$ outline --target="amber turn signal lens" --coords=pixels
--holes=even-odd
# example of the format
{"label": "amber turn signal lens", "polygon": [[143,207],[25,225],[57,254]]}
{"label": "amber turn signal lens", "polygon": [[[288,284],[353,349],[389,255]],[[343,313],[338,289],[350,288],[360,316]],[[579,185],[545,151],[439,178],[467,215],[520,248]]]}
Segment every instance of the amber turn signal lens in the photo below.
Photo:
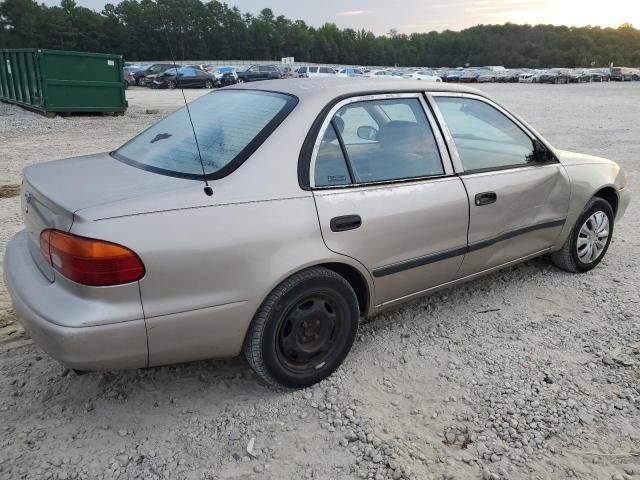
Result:
{"label": "amber turn signal lens", "polygon": [[50,229],[42,232],[40,238],[40,248],[46,260],[57,271],[74,282],[91,286],[110,286],[133,282],[141,279],[145,273],[145,266],[135,252],[123,246],[114,243],[79,236],[56,230]]}

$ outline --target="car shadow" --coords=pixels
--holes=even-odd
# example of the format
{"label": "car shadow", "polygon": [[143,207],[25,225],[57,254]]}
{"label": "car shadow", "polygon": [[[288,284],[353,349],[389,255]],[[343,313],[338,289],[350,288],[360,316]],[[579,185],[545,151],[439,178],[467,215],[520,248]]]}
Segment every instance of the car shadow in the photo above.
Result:
{"label": "car shadow", "polygon": [[[176,409],[179,405],[194,411],[212,404],[229,405],[262,399],[266,401],[282,395],[282,391],[267,385],[252,370],[242,355],[231,359],[196,361],[181,364],[132,370],[93,372],[79,374],[63,367],[40,351],[36,345],[32,344],[3,353],[2,357],[15,364],[4,370],[13,374],[14,396],[31,398],[42,403],[45,408],[60,405],[78,411],[90,412],[99,404],[111,409],[129,409],[132,401],[138,408]],[[418,305],[433,304],[444,306],[447,302],[468,301],[470,296],[483,296],[488,291],[504,288],[504,282],[515,278],[521,282],[554,269],[559,275],[564,274],[550,266],[547,260],[538,258],[477,279],[398,306],[367,319],[362,323],[367,328],[390,325],[397,316],[391,314],[414,308]],[[27,379],[17,383],[18,378]],[[359,347],[353,353],[358,355]]]}

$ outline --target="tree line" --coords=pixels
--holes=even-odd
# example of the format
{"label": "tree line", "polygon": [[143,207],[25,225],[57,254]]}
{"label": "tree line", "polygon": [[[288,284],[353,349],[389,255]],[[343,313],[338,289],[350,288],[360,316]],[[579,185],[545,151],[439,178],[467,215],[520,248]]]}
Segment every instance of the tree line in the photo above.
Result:
{"label": "tree line", "polygon": [[614,28],[506,24],[502,25],[480,25],[462,30],[405,34],[392,30],[386,35],[375,35],[367,30],[341,29],[331,22],[315,28],[300,20],[291,20],[266,8],[255,16],[217,1],[182,0],[124,0],[116,5],[109,3],[99,12],[78,6],[74,0],[62,0],[59,6],[47,6],[32,0],[2,0],[0,4],[0,48],[47,48],[123,54],[127,61],[154,60],[170,60],[167,38],[178,60],[279,60],[290,55],[303,62],[362,65],[431,66],[501,65],[508,67],[575,67],[608,66],[611,62],[620,66],[640,66],[640,31],[629,24]]}

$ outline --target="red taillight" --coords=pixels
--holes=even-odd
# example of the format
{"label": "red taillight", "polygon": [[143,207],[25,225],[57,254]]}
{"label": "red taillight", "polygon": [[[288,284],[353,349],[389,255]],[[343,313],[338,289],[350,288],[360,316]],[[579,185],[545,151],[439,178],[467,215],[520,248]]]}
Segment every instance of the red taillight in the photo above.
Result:
{"label": "red taillight", "polygon": [[131,250],[118,244],[74,235],[56,230],[44,230],[40,237],[40,248],[47,262],[63,275],[73,281],[81,284],[93,286],[109,286],[133,282],[142,278],[145,273],[145,268],[139,257]]}

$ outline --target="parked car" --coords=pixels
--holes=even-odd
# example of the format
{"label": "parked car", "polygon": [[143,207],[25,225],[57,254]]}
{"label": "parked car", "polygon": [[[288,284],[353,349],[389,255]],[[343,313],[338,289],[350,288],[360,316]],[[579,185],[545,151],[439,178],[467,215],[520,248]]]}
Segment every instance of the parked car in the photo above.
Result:
{"label": "parked car", "polygon": [[170,89],[181,88],[203,88],[212,89],[216,84],[216,79],[212,74],[195,68],[185,67],[176,69],[172,68],[158,75],[153,81],[152,88],[166,88]]}
{"label": "parked car", "polygon": [[537,83],[560,84],[566,84],[571,81],[571,77],[569,72],[565,71],[548,70],[543,72],[542,72],[536,77]]}
{"label": "parked car", "polygon": [[491,70],[484,70],[479,72],[475,80],[479,83],[491,83],[496,82],[499,73]]}
{"label": "parked car", "polygon": [[298,68],[297,73],[298,78],[313,78],[330,77],[335,76],[337,72],[333,68],[329,67],[319,66],[303,66]]}
{"label": "parked car", "polygon": [[124,78],[127,85],[127,86],[131,86],[136,85],[135,73],[140,70],[141,70],[141,66],[130,65],[132,66],[125,66],[123,70]]}
{"label": "parked car", "polygon": [[567,74],[569,78],[569,83],[584,83],[591,80],[591,75],[585,74],[584,70],[578,70],[574,69],[572,70],[567,70]]}
{"label": "parked car", "polygon": [[[428,97],[416,91],[416,81],[374,82],[367,80],[289,80],[220,89],[190,102],[190,117],[183,107],[112,152],[37,164],[24,168],[20,199],[25,228],[6,245],[3,276],[17,317],[32,340],[68,367],[84,371],[147,367],[244,353],[257,374],[269,382],[291,388],[307,387],[330,375],[345,359],[354,341],[360,319],[426,294],[547,253],[558,267],[571,272],[587,272],[598,265],[608,250],[616,222],[622,217],[630,201],[625,170],[610,160],[555,149],[528,125],[480,91],[435,82],[424,84]],[[190,119],[199,138],[196,145]]]}
{"label": "parked car", "polygon": [[464,71],[464,73],[460,76],[459,81],[461,83],[475,83],[478,81],[478,77],[481,73],[485,73],[484,72],[480,70],[471,69]]}
{"label": "parked car", "polygon": [[520,75],[518,81],[520,83],[534,83],[534,79],[535,75],[533,72],[525,72],[521,74]]}
{"label": "parked car", "polygon": [[400,78],[403,78],[408,72],[409,74],[408,70],[400,69],[395,69],[390,72],[392,76]]}
{"label": "parked car", "polygon": [[615,67],[611,69],[610,79],[613,81],[632,81],[634,74],[634,70],[630,68],[626,67]]}
{"label": "parked car", "polygon": [[162,73],[170,68],[180,68],[181,65],[170,63],[159,63],[157,64],[153,64],[143,69],[141,69],[134,73],[134,77],[136,85],[144,86],[146,82],[146,77],[150,75],[157,75]]}
{"label": "parked car", "polygon": [[571,70],[566,70],[570,83],[585,83],[590,82],[592,77],[591,73],[587,72],[586,70],[580,69],[575,69]]}
{"label": "parked car", "polygon": [[519,70],[504,70],[506,71],[497,72],[496,82],[501,83],[515,83],[519,81],[520,76],[522,72]]}
{"label": "parked car", "polygon": [[455,83],[456,83],[460,82],[460,78],[465,74],[465,70],[452,70],[454,71],[449,71],[446,78],[446,82]]}
{"label": "parked car", "polygon": [[606,82],[610,81],[610,74],[608,70],[608,68],[606,71],[601,69],[595,69],[590,71],[591,77],[591,81],[594,82]]}
{"label": "parked car", "polygon": [[364,76],[364,72],[361,69],[349,67],[347,68],[341,69],[337,72],[336,76],[341,77],[360,77]]}
{"label": "parked car", "polygon": [[418,71],[405,75],[404,78],[416,80],[436,82],[440,82],[443,80],[434,74],[432,70],[418,70]]}
{"label": "parked car", "polygon": [[364,74],[362,75],[366,78],[383,79],[388,79],[393,77],[392,73],[388,70],[382,69],[377,69],[375,70],[364,70]]}
{"label": "parked car", "polygon": [[215,87],[222,87],[235,84],[237,83],[238,77],[236,71],[234,67],[226,66],[216,66],[207,70],[208,73],[214,77],[215,81]]}
{"label": "parked car", "polygon": [[276,65],[252,65],[243,70],[237,70],[236,72],[238,77],[237,82],[241,83],[264,80],[281,79],[283,75]]}

